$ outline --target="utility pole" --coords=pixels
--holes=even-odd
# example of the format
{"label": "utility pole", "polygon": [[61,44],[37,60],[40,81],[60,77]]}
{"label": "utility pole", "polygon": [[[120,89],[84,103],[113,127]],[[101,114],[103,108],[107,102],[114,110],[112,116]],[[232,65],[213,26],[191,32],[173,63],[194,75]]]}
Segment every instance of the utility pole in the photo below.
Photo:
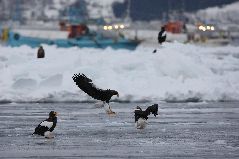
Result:
{"label": "utility pole", "polygon": [[183,0],[181,0],[181,15],[180,16],[182,21],[185,21],[184,13],[185,11],[185,1]]}
{"label": "utility pole", "polygon": [[170,15],[171,9],[170,4],[170,0],[167,0],[168,4],[167,2],[168,5],[167,10],[168,10],[167,15],[167,21],[171,20],[170,19]]}

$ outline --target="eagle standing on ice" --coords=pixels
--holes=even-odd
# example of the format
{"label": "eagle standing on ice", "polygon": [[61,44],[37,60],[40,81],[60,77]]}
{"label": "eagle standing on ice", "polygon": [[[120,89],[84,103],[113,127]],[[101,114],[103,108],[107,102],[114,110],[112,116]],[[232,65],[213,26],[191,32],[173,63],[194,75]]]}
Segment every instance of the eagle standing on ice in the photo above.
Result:
{"label": "eagle standing on ice", "polygon": [[56,126],[57,122],[57,117],[58,113],[54,111],[51,111],[49,114],[49,118],[48,118],[40,123],[35,129],[35,130],[33,134],[33,135],[35,134],[43,136],[45,136],[45,138],[54,138],[53,134],[52,133],[52,132]]}
{"label": "eagle standing on ice", "polygon": [[154,105],[150,106],[144,111],[138,106],[136,108],[134,112],[135,114],[135,125],[137,129],[143,129],[145,128],[147,123],[146,121],[148,118],[148,117],[151,113],[154,114],[155,118],[157,114],[158,116],[158,104],[152,104]]}
{"label": "eagle standing on ice", "polygon": [[104,105],[107,104],[108,106],[107,111],[106,109],[107,114],[111,115],[116,113],[112,111],[110,106],[109,103],[110,100],[112,96],[117,95],[115,96],[119,97],[119,95],[117,91],[108,89],[105,90],[97,88],[96,87],[92,82],[92,80],[84,75],[85,74],[74,74],[74,76],[72,77],[77,86],[83,91],[93,98],[99,100],[103,101]]}

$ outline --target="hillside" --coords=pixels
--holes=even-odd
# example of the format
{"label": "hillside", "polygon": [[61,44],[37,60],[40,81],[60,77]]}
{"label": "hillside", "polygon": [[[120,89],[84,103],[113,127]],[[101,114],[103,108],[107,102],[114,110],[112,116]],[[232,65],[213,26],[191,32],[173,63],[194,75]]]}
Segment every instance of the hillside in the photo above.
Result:
{"label": "hillside", "polygon": [[196,18],[200,19],[203,21],[211,23],[218,23],[231,24],[229,23],[238,24],[239,22],[239,17],[236,15],[239,15],[239,2],[237,2],[221,7],[214,7],[208,8],[204,10],[201,10],[196,13]]}

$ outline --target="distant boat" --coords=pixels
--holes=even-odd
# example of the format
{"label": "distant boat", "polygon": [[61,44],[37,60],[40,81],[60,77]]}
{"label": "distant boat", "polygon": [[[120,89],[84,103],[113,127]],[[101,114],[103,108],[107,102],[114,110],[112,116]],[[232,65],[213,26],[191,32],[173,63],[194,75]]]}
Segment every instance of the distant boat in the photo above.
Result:
{"label": "distant boat", "polygon": [[50,30],[22,29],[15,29],[9,30],[7,42],[8,45],[12,46],[16,46],[27,45],[33,47],[38,47],[42,44],[53,45],[55,45],[59,47],[65,47],[65,48],[74,46],[78,47],[105,48],[110,47],[114,49],[118,49],[122,48],[127,49],[134,50],[140,42],[141,41],[127,39],[123,37],[107,37],[97,32],[91,33],[83,34],[81,29],[83,29],[78,26],[71,26],[71,28],[66,30]]}

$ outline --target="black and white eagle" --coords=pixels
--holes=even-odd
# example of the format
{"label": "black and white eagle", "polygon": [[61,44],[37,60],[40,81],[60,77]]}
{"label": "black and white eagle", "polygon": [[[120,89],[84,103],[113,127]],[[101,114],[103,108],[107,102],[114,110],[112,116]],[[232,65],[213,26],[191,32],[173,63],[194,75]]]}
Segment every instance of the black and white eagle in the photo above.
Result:
{"label": "black and white eagle", "polygon": [[156,117],[158,114],[158,104],[152,104],[154,105],[150,106],[144,111],[138,106],[136,108],[134,112],[135,114],[135,120],[136,128],[139,129],[143,129],[145,128],[147,123],[146,121],[148,118],[148,117],[151,113]]}
{"label": "black and white eagle", "polygon": [[46,138],[53,138],[53,134],[52,133],[55,127],[56,127],[57,121],[57,114],[59,113],[52,111],[49,113],[49,117],[45,120],[43,121],[36,127],[34,132],[33,135],[35,134],[43,136]]}
{"label": "black and white eagle", "polygon": [[158,43],[161,44],[166,41],[167,34],[165,28],[165,26],[163,26],[162,25],[161,30],[158,34]]}
{"label": "black and white eagle", "polygon": [[106,103],[108,105],[108,109],[107,107],[106,111],[110,116],[110,114],[114,114],[116,113],[112,111],[110,106],[109,103],[112,96],[117,95],[115,96],[119,97],[119,93],[117,91],[109,89],[104,90],[102,89],[97,88],[92,82],[92,80],[84,75],[85,74],[74,74],[74,76],[72,77],[77,86],[83,91],[93,98],[99,100],[103,101],[104,105]]}

